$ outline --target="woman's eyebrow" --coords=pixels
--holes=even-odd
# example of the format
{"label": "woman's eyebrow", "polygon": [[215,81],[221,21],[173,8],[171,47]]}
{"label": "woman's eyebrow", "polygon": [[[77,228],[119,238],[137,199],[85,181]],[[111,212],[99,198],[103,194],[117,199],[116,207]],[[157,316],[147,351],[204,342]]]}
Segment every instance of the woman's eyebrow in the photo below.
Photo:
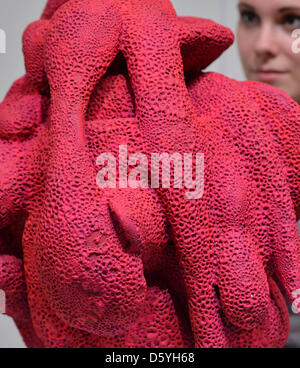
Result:
{"label": "woman's eyebrow", "polygon": [[279,12],[296,11],[300,11],[300,7],[293,6],[291,7],[284,7],[279,9]]}
{"label": "woman's eyebrow", "polygon": [[255,8],[251,5],[247,3],[242,2],[241,1],[238,5],[239,10],[241,8],[247,8],[251,10],[255,10]]}

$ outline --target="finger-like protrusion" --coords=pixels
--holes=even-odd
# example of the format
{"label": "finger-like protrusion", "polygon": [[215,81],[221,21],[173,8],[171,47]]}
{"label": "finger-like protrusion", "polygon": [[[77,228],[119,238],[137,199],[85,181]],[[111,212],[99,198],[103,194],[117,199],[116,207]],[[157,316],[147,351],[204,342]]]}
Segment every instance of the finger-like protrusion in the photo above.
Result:
{"label": "finger-like protrusion", "polygon": [[60,7],[51,20],[46,43],[46,70],[50,85],[52,94],[61,98],[69,98],[68,104],[77,105],[80,110],[83,102],[87,103],[95,85],[104,74],[116,55],[118,50],[118,41],[121,28],[121,19],[118,13],[114,0],[97,1],[87,0],[82,1],[76,0],[71,0]]}
{"label": "finger-like protrusion", "polygon": [[260,325],[266,316],[269,303],[269,289],[267,279],[262,260],[257,250],[258,249],[253,238],[244,229],[224,229],[218,241],[218,284],[222,309],[224,310],[226,316],[232,324],[244,329],[250,330]]}
{"label": "finger-like protrusion", "polygon": [[32,23],[28,26],[24,32],[23,37],[23,49],[25,65],[27,76],[27,78],[31,81],[33,85],[41,90],[47,88],[47,82],[44,65],[44,50],[47,32],[48,31],[49,21],[45,20],[39,20]]}
{"label": "finger-like protrusion", "polygon": [[287,341],[289,333],[289,316],[285,300],[281,292],[273,279],[269,276],[268,281],[270,292],[270,296],[265,319],[256,327],[250,330],[249,330],[232,325],[230,321],[224,315],[224,324],[228,338],[230,347],[233,348],[280,348],[284,347]]}
{"label": "finger-like protrusion", "polygon": [[[265,259],[268,263],[268,267],[271,272],[275,272],[277,278],[285,292],[288,299],[293,302],[292,294],[295,290],[300,289],[300,239],[296,219],[295,207],[287,173],[286,168],[281,160],[273,160],[269,163],[268,176],[268,184],[272,191],[271,203],[269,204],[272,217],[268,228],[269,242],[268,247],[265,247],[264,252]],[[274,156],[274,152],[269,152],[270,157]]]}
{"label": "finger-like protrusion", "polygon": [[[229,348],[230,346],[229,341],[220,312],[220,304],[214,285],[214,280],[210,272],[203,273],[205,266],[200,262],[198,271],[196,265],[189,264],[184,265],[185,271],[185,279],[187,290],[189,310],[189,315],[194,338],[194,348]],[[208,261],[203,260],[203,264]],[[197,270],[196,272],[192,272],[191,270]],[[186,270],[190,267],[190,271]]]}
{"label": "finger-like protrusion", "polygon": [[179,32],[179,36],[184,67],[185,72],[192,70],[198,72],[205,69],[225,51],[234,41],[234,34],[230,29],[212,21],[212,20],[193,17],[178,17]]}
{"label": "finger-like protrusion", "polygon": [[[99,190],[96,184],[96,173],[85,138],[85,113],[92,91],[118,53],[118,43],[121,26],[121,20],[114,0],[71,0],[59,8],[51,19],[46,42],[45,64],[51,92],[50,135],[50,144],[49,165],[43,201],[43,210],[39,218],[39,230],[34,240],[39,246],[40,263],[45,265],[36,271],[45,286],[46,293],[56,314],[70,326],[98,335],[116,335],[125,330],[138,316],[145,301],[147,290],[142,261],[139,257],[128,253],[123,249],[115,230],[104,191]],[[57,275],[64,275],[63,281],[57,282]],[[60,252],[62,248],[69,251],[68,256]],[[49,266],[49,260],[54,252],[56,256]],[[40,240],[40,234],[44,234],[44,238]]]}
{"label": "finger-like protrusion", "polygon": [[192,119],[193,111],[184,78],[182,57],[180,47],[178,20],[174,9],[169,1],[161,0],[154,2],[149,0],[143,1],[131,0],[129,5],[124,6],[123,13],[123,24],[120,47],[126,59],[136,103],[136,111],[142,131],[152,138],[153,144],[158,145],[162,148],[170,145],[163,133],[168,130],[169,139],[176,146],[179,136],[181,141],[187,136]]}
{"label": "finger-like protrusion", "polygon": [[264,120],[270,132],[275,144],[275,148],[279,155],[287,175],[287,182],[290,187],[290,195],[295,207],[297,222],[300,218],[300,119],[300,111],[299,104],[293,100],[285,93],[272,86],[262,83],[247,81],[244,85],[257,102],[257,108],[265,113],[265,108],[266,104],[270,106],[269,113],[264,114]]}

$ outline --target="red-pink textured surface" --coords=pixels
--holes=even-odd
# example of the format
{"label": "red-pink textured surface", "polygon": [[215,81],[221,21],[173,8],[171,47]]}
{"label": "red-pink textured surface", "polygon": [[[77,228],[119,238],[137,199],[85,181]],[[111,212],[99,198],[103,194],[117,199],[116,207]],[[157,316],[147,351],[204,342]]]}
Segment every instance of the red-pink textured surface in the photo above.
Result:
{"label": "red-pink textured surface", "polygon": [[[283,296],[299,289],[300,259],[296,215],[300,208],[300,139],[298,106],[283,93],[269,86],[252,82],[236,82],[218,74],[201,72],[233,42],[233,35],[230,31],[208,20],[177,17],[168,0],[49,0],[41,20],[28,26],[23,38],[26,75],[14,83],[0,107],[0,286],[7,294],[7,314],[13,317],[28,347],[279,347],[285,344],[289,329],[288,315]],[[128,152],[205,153],[205,188],[203,197],[196,200],[186,199],[185,189],[99,189],[96,184],[96,159],[100,153],[109,152],[118,155],[119,145],[128,145]]]}

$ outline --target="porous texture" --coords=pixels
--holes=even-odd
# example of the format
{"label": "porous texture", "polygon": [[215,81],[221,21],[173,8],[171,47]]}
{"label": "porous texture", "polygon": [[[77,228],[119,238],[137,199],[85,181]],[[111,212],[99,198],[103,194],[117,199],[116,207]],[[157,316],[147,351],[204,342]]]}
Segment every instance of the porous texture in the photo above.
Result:
{"label": "porous texture", "polygon": [[[41,19],[28,27],[23,37],[26,75],[14,83],[0,107],[0,286],[7,294],[7,314],[13,317],[28,347],[282,347],[285,343],[290,329],[283,294],[291,298],[293,290],[300,289],[300,250],[296,219],[300,209],[300,139],[298,106],[282,92],[266,85],[252,82],[238,82],[217,74],[202,71],[233,42],[232,32],[208,20],[178,17],[168,0],[49,0]],[[149,157],[151,153],[205,153],[204,195],[198,199],[186,199],[187,188],[100,189],[96,184],[98,168],[96,160],[100,153],[109,152],[118,157],[119,145],[127,145],[129,154],[140,151]]]}

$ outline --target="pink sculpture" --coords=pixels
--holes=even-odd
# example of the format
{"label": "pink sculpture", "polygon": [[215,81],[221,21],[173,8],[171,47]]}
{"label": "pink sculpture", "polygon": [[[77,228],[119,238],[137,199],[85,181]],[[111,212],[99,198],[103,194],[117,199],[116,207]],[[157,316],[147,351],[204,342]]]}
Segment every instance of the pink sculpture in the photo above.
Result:
{"label": "pink sculpture", "polygon": [[[41,20],[28,26],[23,37],[26,75],[14,83],[0,107],[0,287],[7,295],[7,314],[13,317],[28,347],[282,347],[288,338],[289,322],[283,292],[292,300],[292,293],[300,287],[300,251],[296,215],[300,216],[300,146],[299,107],[283,93],[269,86],[253,82],[237,82],[218,74],[201,72],[234,42],[231,31],[208,20],[176,16],[169,0],[49,0]],[[103,151],[118,155],[120,145],[127,145],[128,153],[143,152],[149,157],[151,153],[205,153],[204,195],[197,199],[187,199],[186,188],[99,188],[96,184],[97,158]]]}

